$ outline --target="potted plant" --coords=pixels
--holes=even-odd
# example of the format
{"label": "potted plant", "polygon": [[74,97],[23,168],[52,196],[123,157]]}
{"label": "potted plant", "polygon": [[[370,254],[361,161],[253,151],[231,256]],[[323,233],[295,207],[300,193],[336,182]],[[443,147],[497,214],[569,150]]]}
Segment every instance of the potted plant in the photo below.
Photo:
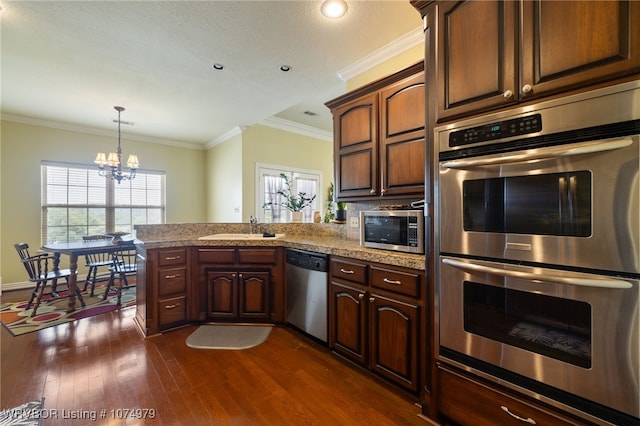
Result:
{"label": "potted plant", "polygon": [[334,211],[333,207],[334,201],[334,184],[335,183],[331,182],[328,189],[327,204],[326,215],[325,213],[324,220],[323,218],[324,223],[329,223],[335,219]]}
{"label": "potted plant", "polygon": [[346,222],[347,217],[346,212],[346,202],[337,202],[336,204],[337,208],[335,214],[335,218],[337,222]]}
{"label": "potted plant", "polygon": [[277,190],[276,193],[284,199],[276,204],[292,212],[292,218],[294,222],[301,222],[302,210],[312,204],[315,199],[315,195],[308,197],[305,192],[299,192],[296,194],[293,190],[292,183],[287,175],[283,173],[280,174],[284,181],[284,186]]}

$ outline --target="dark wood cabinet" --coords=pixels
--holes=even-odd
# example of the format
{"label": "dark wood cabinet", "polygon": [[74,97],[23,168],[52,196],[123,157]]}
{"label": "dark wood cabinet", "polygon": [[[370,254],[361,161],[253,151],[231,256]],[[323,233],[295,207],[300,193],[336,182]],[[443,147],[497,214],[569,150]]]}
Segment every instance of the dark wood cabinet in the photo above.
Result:
{"label": "dark wood cabinet", "polygon": [[435,64],[431,73],[437,95],[436,123],[486,111],[590,86],[636,74],[640,72],[640,3],[633,1],[493,1],[438,1],[423,10],[430,28],[437,28],[436,37],[432,37],[431,63]]}
{"label": "dark wood cabinet", "polygon": [[207,314],[210,319],[269,319],[269,293],[270,276],[268,271],[236,271],[230,272],[213,270],[207,272]]}
{"label": "dark wood cabinet", "polygon": [[197,253],[197,261],[198,277],[195,289],[200,299],[198,316],[203,320],[256,321],[265,321],[282,322],[284,318],[283,252],[281,248],[245,247],[223,247],[219,248],[198,248]]}
{"label": "dark wood cabinet", "polygon": [[328,102],[327,106],[331,109],[334,121],[334,164],[337,199],[345,201],[386,197],[417,195],[423,198],[425,171],[425,89],[424,64],[420,63]]}
{"label": "dark wood cabinet", "polygon": [[146,283],[137,286],[137,295],[145,303],[137,303],[137,309],[136,320],[146,335],[151,335],[186,323],[191,319],[189,315],[190,291],[189,250],[185,248],[158,249],[146,250],[138,248],[139,257],[144,258],[144,263],[139,263],[137,277],[138,283]]}
{"label": "dark wood cabinet", "polygon": [[448,424],[452,421],[461,426],[515,426],[525,424],[533,424],[554,426],[585,425],[584,419],[574,419],[553,408],[532,400],[522,398],[494,385],[490,386],[482,380],[469,375],[452,367],[439,363],[438,368],[439,408],[444,420],[443,424]]}
{"label": "dark wood cabinet", "polygon": [[[376,264],[358,262],[343,258],[331,258],[331,270],[329,312],[330,320],[329,347],[337,353],[368,368],[372,371],[407,390],[414,393],[418,392],[421,381],[420,373],[421,336],[424,306],[422,297],[424,292],[404,289],[405,285],[414,288],[417,281],[424,286],[425,280],[424,272],[400,268],[381,268]],[[414,294],[415,297],[407,298],[406,293]],[[396,286],[390,292],[387,285]]]}

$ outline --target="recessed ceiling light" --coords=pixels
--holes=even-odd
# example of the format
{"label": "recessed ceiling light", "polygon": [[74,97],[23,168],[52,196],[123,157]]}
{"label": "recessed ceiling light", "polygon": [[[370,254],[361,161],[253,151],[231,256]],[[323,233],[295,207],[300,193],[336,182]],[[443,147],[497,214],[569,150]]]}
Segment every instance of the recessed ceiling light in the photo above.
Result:
{"label": "recessed ceiling light", "polygon": [[290,71],[291,70],[291,66],[287,65],[282,65],[280,68],[281,71],[286,72]]}
{"label": "recessed ceiling light", "polygon": [[223,70],[224,68],[224,66],[223,65],[219,63],[216,63],[212,65],[212,68],[216,70]]}
{"label": "recessed ceiling light", "polygon": [[324,17],[332,19],[336,19],[341,17],[345,15],[347,11],[348,7],[346,1],[342,0],[325,0],[321,6],[321,13]]}

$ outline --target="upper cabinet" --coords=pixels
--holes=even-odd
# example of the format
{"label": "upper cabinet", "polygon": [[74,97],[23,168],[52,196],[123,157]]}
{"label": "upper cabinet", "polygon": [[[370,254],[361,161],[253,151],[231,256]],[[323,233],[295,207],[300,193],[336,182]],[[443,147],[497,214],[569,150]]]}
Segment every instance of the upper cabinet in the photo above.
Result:
{"label": "upper cabinet", "polygon": [[437,69],[437,99],[436,122],[477,113],[625,77],[640,72],[640,1],[537,1],[438,1],[433,6],[432,13],[427,13],[427,27],[436,28],[434,56]]}
{"label": "upper cabinet", "polygon": [[420,63],[326,103],[331,110],[334,122],[334,163],[337,200],[349,201],[385,197],[424,197],[425,163],[425,86],[424,63]]}

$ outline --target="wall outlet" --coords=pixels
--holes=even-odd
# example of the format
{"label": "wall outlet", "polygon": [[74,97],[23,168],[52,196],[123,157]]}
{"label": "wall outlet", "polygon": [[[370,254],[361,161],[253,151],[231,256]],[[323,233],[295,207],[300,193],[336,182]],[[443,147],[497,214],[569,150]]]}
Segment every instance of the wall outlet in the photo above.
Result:
{"label": "wall outlet", "polygon": [[355,228],[357,228],[359,225],[359,218],[356,216],[350,218],[350,227]]}

